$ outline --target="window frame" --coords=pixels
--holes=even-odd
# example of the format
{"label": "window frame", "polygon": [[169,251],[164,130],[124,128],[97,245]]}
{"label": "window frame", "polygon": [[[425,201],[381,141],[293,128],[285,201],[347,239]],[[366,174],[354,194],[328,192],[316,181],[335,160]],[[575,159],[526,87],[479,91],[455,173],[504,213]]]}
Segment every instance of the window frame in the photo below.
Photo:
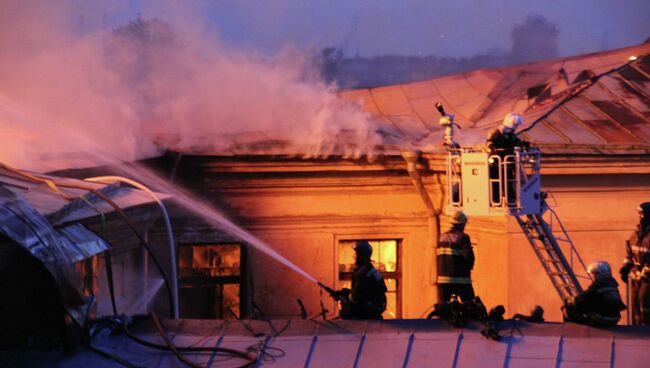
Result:
{"label": "window frame", "polygon": [[352,238],[348,237],[336,239],[335,266],[336,285],[339,290],[342,286],[341,280],[351,281],[352,279],[353,272],[341,272],[339,266],[340,248],[343,243],[361,241],[377,242],[384,241],[396,241],[396,268],[394,272],[380,271],[384,280],[390,279],[394,279],[396,284],[395,288],[396,302],[396,314],[395,319],[402,319],[402,300],[403,296],[402,285],[402,247],[404,243],[404,237],[391,237],[391,236],[375,238],[361,236]]}
{"label": "window frame", "polygon": [[[225,285],[239,285],[239,314],[236,318],[243,318],[248,315],[247,302],[246,304],[248,290],[246,289],[247,261],[247,247],[245,243],[239,242],[185,242],[178,244],[178,250],[176,256],[177,260],[178,288],[198,288],[217,287],[220,289],[217,297],[221,302],[220,315],[216,315],[213,319],[229,319],[228,317],[235,318],[224,307],[224,300],[223,291]],[[180,263],[180,248],[186,247],[227,246],[225,245],[235,245],[239,246],[239,264],[239,275],[203,276],[180,276],[181,272]],[[202,316],[201,319],[211,319],[208,317]],[[182,304],[182,299],[178,301]]]}

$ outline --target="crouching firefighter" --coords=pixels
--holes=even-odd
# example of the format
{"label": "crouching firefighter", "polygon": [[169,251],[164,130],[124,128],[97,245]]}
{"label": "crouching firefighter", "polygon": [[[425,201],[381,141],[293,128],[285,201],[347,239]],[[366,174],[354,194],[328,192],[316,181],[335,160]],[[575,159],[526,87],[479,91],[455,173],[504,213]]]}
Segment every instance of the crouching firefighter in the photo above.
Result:
{"label": "crouching firefighter", "polygon": [[438,275],[436,280],[438,286],[439,302],[448,302],[454,294],[460,297],[463,303],[473,301],[475,297],[474,291],[472,286],[471,271],[474,265],[475,257],[471,246],[470,237],[463,231],[467,222],[467,216],[461,211],[456,211],[451,218],[452,229],[440,235],[438,246],[436,250],[437,258],[437,269]]}
{"label": "crouching firefighter", "polygon": [[636,230],[635,230],[626,244],[626,257],[620,272],[621,279],[630,285],[632,321],[634,325],[650,325],[650,202],[644,202],[638,208],[640,220]]}
{"label": "crouching firefighter", "polygon": [[341,307],[339,315],[343,319],[383,319],[382,314],[386,309],[387,300],[386,295],[387,288],[380,272],[371,264],[372,247],[367,241],[357,241],[354,248],[355,256],[355,265],[352,278],[351,289],[346,288],[336,291],[319,283],[319,285],[329,292],[332,297],[339,302]]}
{"label": "crouching firefighter", "polygon": [[566,321],[595,326],[613,326],[617,324],[621,317],[619,313],[627,308],[622,301],[618,288],[618,284],[612,276],[610,265],[604,261],[596,261],[588,266],[587,272],[593,276],[594,280],[588,289],[568,301],[563,308],[564,317]]}

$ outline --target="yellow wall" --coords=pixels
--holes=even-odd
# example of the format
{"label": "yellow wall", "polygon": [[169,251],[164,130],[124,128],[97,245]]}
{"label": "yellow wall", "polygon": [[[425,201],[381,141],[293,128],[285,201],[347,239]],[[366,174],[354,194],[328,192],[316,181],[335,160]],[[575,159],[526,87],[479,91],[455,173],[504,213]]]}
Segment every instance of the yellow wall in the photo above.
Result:
{"label": "yellow wall", "polygon": [[[583,260],[588,264],[596,260],[607,260],[612,267],[614,276],[619,282],[619,289],[623,298],[627,298],[625,284],[620,281],[618,272],[625,254],[624,245],[638,222],[638,215],[636,209],[639,203],[650,200],[650,175],[588,175],[567,177],[557,176],[542,177],[543,189],[550,192],[552,196],[548,201],[556,211]],[[527,241],[514,219],[508,221],[509,285],[508,299],[509,313],[528,313],[533,306],[538,304],[544,307],[547,320],[561,321],[561,303],[558,296]],[[570,259],[569,249],[565,247],[565,256]],[[584,287],[589,284],[585,280]]]}
{"label": "yellow wall", "polygon": [[[178,178],[211,200],[239,224],[267,243],[280,254],[318,280],[335,288],[339,287],[337,252],[339,240],[368,239],[401,239],[401,257],[400,261],[402,302],[402,318],[416,318],[425,315],[436,300],[435,286],[431,282],[435,274],[434,251],[431,246],[427,211],[407,173],[405,161],[398,156],[392,162],[376,163],[369,170],[367,162],[362,160],[344,172],[321,173],[322,167],[327,162],[317,162],[311,167],[304,167],[303,161],[297,160],[285,167],[278,163],[260,169],[264,174],[250,174],[250,165],[233,161],[218,168],[191,170],[195,178]],[[248,247],[248,258],[253,300],[268,315],[275,317],[299,316],[299,309],[296,299],[301,297],[309,314],[314,315],[320,311],[320,288],[308,279],[253,247]],[[440,204],[440,188],[427,176],[425,183],[436,203]],[[325,293],[322,298],[332,318],[336,309],[332,299]],[[195,231],[194,242],[201,238],[201,231]],[[349,165],[348,162],[334,169]]]}
{"label": "yellow wall", "polygon": [[[337,288],[337,245],[340,240],[355,239],[401,239],[402,318],[418,318],[424,315],[436,300],[434,251],[431,247],[426,209],[408,176],[404,161],[398,157],[382,163],[350,162],[302,163],[299,159],[285,166],[273,161],[253,167],[249,163],[233,161],[214,166],[189,170],[196,178],[185,178],[198,191],[212,200],[238,223],[269,244],[286,258],[320,281]],[[650,200],[650,175],[567,175],[543,175],[542,188],[553,193],[549,201],[555,208],[586,262],[601,259],[609,261],[617,278],[624,251],[624,243],[638,220],[635,209],[639,202]],[[527,313],[537,304],[544,306],[547,320],[557,321],[561,319],[559,298],[514,219],[502,217],[471,217],[466,230],[475,246],[476,264],[473,276],[475,290],[489,308],[503,303],[507,317],[517,313]],[[270,316],[299,316],[297,297],[303,300],[310,315],[315,315],[320,309],[321,292],[314,283],[255,249],[248,249],[253,300]],[[427,190],[437,207],[440,203],[441,189],[429,174],[425,179]],[[331,312],[335,310],[333,301],[326,295],[322,295],[323,301]],[[443,215],[440,228],[444,232],[448,227],[448,219]],[[331,171],[323,174],[322,167],[326,163]],[[624,298],[626,289],[620,287]]]}

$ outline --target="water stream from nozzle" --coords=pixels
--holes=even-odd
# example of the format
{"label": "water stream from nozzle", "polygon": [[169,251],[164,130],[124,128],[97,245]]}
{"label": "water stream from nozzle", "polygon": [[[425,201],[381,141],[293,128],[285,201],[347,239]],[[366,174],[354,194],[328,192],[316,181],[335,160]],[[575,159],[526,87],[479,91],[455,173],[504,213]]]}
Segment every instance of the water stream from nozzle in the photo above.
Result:
{"label": "water stream from nozzle", "polygon": [[180,187],[161,177],[149,169],[140,165],[131,165],[127,166],[121,166],[120,169],[125,175],[143,183],[149,187],[173,196],[171,200],[184,208],[199,216],[214,227],[238,238],[281,263],[305,278],[315,283],[319,283],[317,279],[280,254],[268,244],[234,223],[219,211],[210,205],[204,200],[197,198]]}

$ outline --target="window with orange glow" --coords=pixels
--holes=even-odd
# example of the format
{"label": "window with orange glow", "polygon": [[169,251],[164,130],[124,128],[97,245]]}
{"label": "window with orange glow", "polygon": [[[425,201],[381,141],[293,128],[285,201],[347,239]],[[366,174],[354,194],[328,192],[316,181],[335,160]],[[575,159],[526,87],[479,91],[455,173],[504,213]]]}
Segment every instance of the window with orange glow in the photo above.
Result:
{"label": "window with orange glow", "polygon": [[[399,240],[367,240],[373,248],[373,252],[371,259],[373,264],[382,274],[388,290],[386,294],[387,300],[387,308],[383,315],[385,319],[401,318],[401,276],[399,268]],[[351,283],[352,275],[354,268],[354,248],[356,240],[346,241],[339,242],[338,264],[339,262],[339,284],[340,288],[351,288]]]}
{"label": "window with orange glow", "polygon": [[185,244],[179,246],[178,254],[180,314],[182,318],[196,318],[207,319],[211,318],[228,319],[241,317],[241,310],[240,305],[242,289],[242,248],[240,244]]}

